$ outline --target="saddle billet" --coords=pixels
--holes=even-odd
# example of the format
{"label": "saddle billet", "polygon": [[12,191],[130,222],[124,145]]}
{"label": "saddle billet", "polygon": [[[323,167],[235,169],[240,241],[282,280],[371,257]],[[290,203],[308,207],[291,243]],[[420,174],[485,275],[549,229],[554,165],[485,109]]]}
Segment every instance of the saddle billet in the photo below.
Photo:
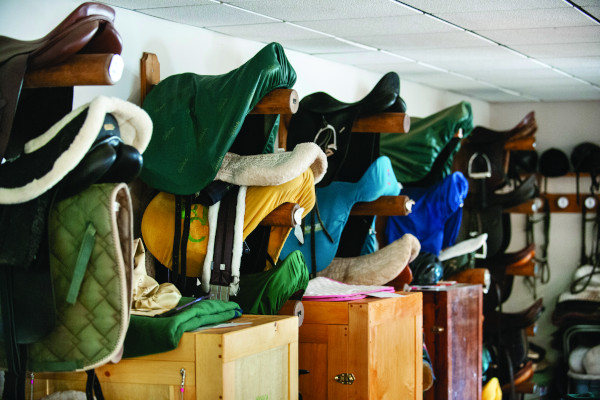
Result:
{"label": "saddle billet", "polygon": [[5,106],[1,109],[0,122],[0,157],[15,157],[22,151],[22,145],[29,138],[11,137],[14,116],[17,110],[25,72],[60,64],[76,53],[109,53],[120,54],[122,49],[122,39],[114,27],[113,23],[115,14],[112,8],[99,3],[89,2],[80,5],[49,33],[40,39],[29,41],[24,41],[0,35],[0,92]]}

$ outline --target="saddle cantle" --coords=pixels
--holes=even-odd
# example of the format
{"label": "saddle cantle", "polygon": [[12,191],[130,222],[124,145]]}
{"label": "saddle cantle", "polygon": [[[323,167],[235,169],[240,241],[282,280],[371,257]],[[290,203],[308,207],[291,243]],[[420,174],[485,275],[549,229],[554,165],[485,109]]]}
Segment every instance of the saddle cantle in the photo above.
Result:
{"label": "saddle cantle", "polygon": [[[333,180],[356,181],[361,177],[371,163],[379,156],[378,149],[374,149],[376,153],[371,155],[366,161],[361,163],[364,168],[348,177],[346,173],[344,179],[339,179],[339,173],[347,156],[352,138],[351,134],[353,125],[357,118],[374,114],[385,111],[403,112],[407,109],[400,95],[400,81],[398,75],[393,72],[388,72],[378,82],[367,95],[357,102],[351,103],[343,102],[324,92],[316,92],[305,97],[300,101],[298,111],[291,118],[288,130],[287,145],[290,149],[301,142],[316,142],[328,156],[328,170],[324,178],[317,186],[320,187],[329,185]],[[365,151],[364,147],[360,150]]]}
{"label": "saddle cantle", "polygon": [[49,33],[43,37],[36,40],[24,41],[0,35],[0,100],[6,104],[0,111],[0,157],[12,158],[20,154],[25,142],[32,137],[25,129],[13,135],[13,123],[18,107],[25,72],[60,64],[76,53],[111,53],[120,54],[122,49],[122,39],[114,27],[113,23],[115,14],[112,8],[100,3],[88,2],[80,5]]}

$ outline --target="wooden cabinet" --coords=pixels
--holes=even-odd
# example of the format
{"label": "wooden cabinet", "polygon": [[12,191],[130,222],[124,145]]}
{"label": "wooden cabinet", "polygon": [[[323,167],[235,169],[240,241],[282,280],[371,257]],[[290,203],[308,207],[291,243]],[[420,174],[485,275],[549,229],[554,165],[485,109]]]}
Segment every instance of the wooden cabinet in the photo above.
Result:
{"label": "wooden cabinet", "polygon": [[418,293],[407,293],[402,297],[380,299],[370,298],[346,302],[328,302],[304,301],[304,320],[299,330],[299,368],[310,372],[299,376],[300,392],[303,400],[332,399],[370,399],[374,400],[395,399],[422,399],[422,295]]}
{"label": "wooden cabinet", "polygon": [[[95,369],[106,399],[150,400],[171,399],[201,400],[218,399],[298,399],[298,318],[291,316],[263,316],[245,315],[232,321],[243,325],[211,329],[184,334],[177,348],[171,351],[137,358],[124,359],[116,364],[108,364]],[[34,398],[38,399],[54,391],[73,390],[85,391],[86,373],[35,373]],[[182,383],[182,370],[185,370],[185,382]]]}
{"label": "wooden cabinet", "polygon": [[434,372],[436,379],[432,388],[424,393],[424,399],[429,400],[434,399],[438,400],[447,399],[459,400],[468,399],[480,399],[482,387],[482,358],[482,289],[480,285],[458,285],[432,290],[422,291],[423,297],[423,326],[426,345],[431,358]]}

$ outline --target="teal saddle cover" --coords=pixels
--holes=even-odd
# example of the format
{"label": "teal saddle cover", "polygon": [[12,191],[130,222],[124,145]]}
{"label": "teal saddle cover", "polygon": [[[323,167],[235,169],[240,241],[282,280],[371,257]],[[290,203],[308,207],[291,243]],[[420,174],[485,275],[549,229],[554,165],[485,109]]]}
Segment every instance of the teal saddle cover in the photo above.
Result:
{"label": "teal saddle cover", "polygon": [[296,80],[296,73],[286,56],[281,44],[271,42],[240,67],[222,75],[200,75],[190,72],[169,76],[154,87],[144,100],[143,108],[153,120],[153,134],[144,156],[144,164],[140,177],[149,186],[164,192],[181,195],[190,195],[198,192],[213,181],[227,151],[242,155],[272,153],[279,123],[278,115],[257,115],[249,113],[264,96],[276,88],[292,88]]}
{"label": "teal saddle cover", "polygon": [[404,185],[421,181],[418,186],[429,186],[440,181],[451,173],[453,160],[460,147],[460,138],[454,136],[462,128],[462,138],[468,137],[473,129],[473,117],[470,103],[464,101],[421,119],[411,117],[411,129],[407,134],[387,133],[382,133],[380,139],[380,154],[390,158],[396,178]]}
{"label": "teal saddle cover", "polygon": [[[336,254],[342,233],[350,214],[353,205],[358,202],[366,202],[373,201],[382,196],[397,196],[400,192],[400,186],[393,172],[389,157],[381,156],[373,162],[358,182],[351,182],[333,181],[328,186],[316,188],[316,195],[319,213],[322,221],[332,240],[327,237],[320,222],[315,218],[314,238],[315,248],[315,266],[317,273],[329,266]],[[309,271],[313,272],[313,261],[311,255],[311,221],[315,212],[314,208],[305,218],[306,224],[304,231],[304,244],[300,243],[294,235],[290,235],[286,241],[281,252],[281,257],[286,257],[295,250],[300,250],[303,254]]]}

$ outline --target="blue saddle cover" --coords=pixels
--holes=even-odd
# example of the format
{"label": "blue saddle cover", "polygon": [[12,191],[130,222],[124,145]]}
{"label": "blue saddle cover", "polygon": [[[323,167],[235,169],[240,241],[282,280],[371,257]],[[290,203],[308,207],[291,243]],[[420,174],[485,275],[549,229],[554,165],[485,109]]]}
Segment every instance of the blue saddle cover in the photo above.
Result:
{"label": "blue saddle cover", "polygon": [[[355,203],[372,201],[382,196],[398,195],[400,191],[400,186],[394,175],[390,159],[385,156],[381,156],[372,163],[358,182],[351,182],[333,181],[328,186],[316,188],[316,195],[319,212],[322,221],[333,240],[333,242],[328,239],[315,215],[315,234],[316,272],[321,271],[329,265],[335,256],[343,229],[348,219],[352,207]],[[305,217],[306,225],[304,229],[304,244],[300,244],[298,240],[294,235],[290,235],[286,241],[281,252],[280,258],[284,258],[294,251],[299,250],[303,253],[309,271],[313,271],[311,252],[311,220],[314,210]]]}
{"label": "blue saddle cover", "polygon": [[389,217],[386,227],[386,236],[389,244],[407,233],[410,233],[417,237],[421,244],[421,251],[431,253],[437,256],[442,249],[455,244],[462,219],[462,206],[468,192],[468,182],[461,172],[455,172],[433,185],[425,188],[417,187],[403,188],[402,193],[415,201],[411,213],[406,216],[395,216]]}

